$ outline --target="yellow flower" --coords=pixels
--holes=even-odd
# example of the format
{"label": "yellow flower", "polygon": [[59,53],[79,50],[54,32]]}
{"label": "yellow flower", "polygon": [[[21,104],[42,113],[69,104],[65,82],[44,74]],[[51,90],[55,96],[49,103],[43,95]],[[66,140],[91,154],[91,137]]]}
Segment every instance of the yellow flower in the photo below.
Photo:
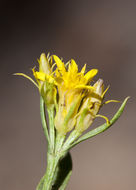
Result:
{"label": "yellow flower", "polygon": [[33,70],[33,74],[35,78],[37,81],[39,88],[40,93],[42,96],[47,106],[52,105],[54,104],[55,100],[56,93],[55,82],[54,78],[50,75],[52,75],[52,68],[51,70],[52,64],[52,57],[48,57],[50,56],[48,54],[46,58],[46,55],[43,53],[42,53],[39,60],[38,59],[39,65],[39,72],[34,69]]}
{"label": "yellow flower", "polygon": [[97,74],[98,70],[94,69],[90,70],[86,75],[85,73],[85,69],[86,65],[82,68],[81,72],[78,72],[78,67],[76,63],[73,59],[68,63],[69,65],[67,70],[66,67],[64,63],[55,55],[53,57],[57,66],[55,73],[55,80],[57,85],[59,98],[58,103],[58,105],[55,118],[55,126],[58,131],[63,134],[65,134],[69,131],[72,130],[75,125],[76,121],[76,116],[83,97],[85,96],[86,92],[86,91],[90,90],[92,92],[95,88],[89,85],[91,84],[89,84],[93,77]]}
{"label": "yellow flower", "polygon": [[[63,135],[70,131],[75,127],[76,130],[82,133],[85,130],[92,124],[93,120],[97,117],[103,117],[108,122],[110,121],[106,117],[98,114],[99,110],[103,104],[104,96],[108,88],[104,91],[103,79],[99,79],[94,85],[89,84],[92,82],[93,77],[97,74],[98,70],[97,69],[93,69],[86,73],[85,74],[86,66],[85,64],[79,73],[78,67],[75,61],[72,58],[66,65],[60,58],[55,55],[51,56],[43,54],[41,54],[39,61],[38,59],[39,65],[39,71],[36,71],[34,67],[33,74],[37,82],[37,83],[27,75],[20,73],[16,73],[17,75],[21,75],[27,78],[33,82],[39,89],[39,91],[42,96],[47,107],[51,105],[55,105],[56,112],[55,113],[55,127],[57,131]],[[105,103],[114,102],[118,101],[110,100]]]}
{"label": "yellow flower", "polygon": [[39,89],[39,91],[43,98],[47,106],[54,104],[56,93],[55,82],[53,77],[52,76],[52,68],[51,70],[52,64],[52,57],[50,57],[48,53],[47,58],[44,53],[42,53],[39,60],[38,59],[39,65],[39,71],[35,71],[35,68],[32,69],[33,73],[34,76],[37,82],[37,83],[31,78],[28,76],[22,73],[17,73],[14,75],[20,75],[25,77],[32,81]]}

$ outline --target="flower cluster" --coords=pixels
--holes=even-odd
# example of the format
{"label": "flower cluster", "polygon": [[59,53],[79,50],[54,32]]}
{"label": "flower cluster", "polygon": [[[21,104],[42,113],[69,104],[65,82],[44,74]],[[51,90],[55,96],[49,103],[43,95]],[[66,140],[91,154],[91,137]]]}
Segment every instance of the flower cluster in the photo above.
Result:
{"label": "flower cluster", "polygon": [[[115,100],[103,101],[108,88],[104,89],[103,79],[99,79],[95,83],[93,79],[99,70],[93,69],[86,73],[86,63],[83,67],[79,72],[76,62],[72,59],[66,63],[61,59],[55,55],[50,56],[48,53],[47,57],[43,52],[38,60],[39,64],[38,72],[35,67],[32,69],[35,80],[26,75],[22,73],[17,73],[14,75],[20,75],[30,80],[38,89],[40,93],[40,112],[43,129],[48,143],[47,164],[46,172],[40,181],[36,189],[37,190],[45,190],[58,189],[62,189],[64,190],[68,182],[72,172],[72,162],[69,150],[76,145],[83,141],[93,137],[102,132],[106,130],[114,124],[118,119],[121,115],[123,111],[127,101],[129,97],[126,98],[116,113],[110,121],[109,121],[107,117],[97,114],[102,106],[110,102],[119,102]],[[99,126],[94,129],[90,130],[84,134],[83,133],[92,123],[96,117],[103,117],[107,122]],[[47,115],[45,112],[45,105],[46,107]],[[46,115],[48,119],[47,123]],[[68,134],[66,133],[71,132]]]}
{"label": "flower cluster", "polygon": [[[96,83],[92,84],[92,80],[99,70],[93,69],[86,73],[86,63],[83,67],[79,73],[78,67],[75,61],[72,59],[65,64],[60,58],[55,55],[49,56],[50,55],[41,54],[39,61],[38,59],[39,65],[39,71],[37,71],[33,67],[33,74],[35,78],[37,83],[33,82],[39,89],[40,94],[43,98],[47,108],[51,106],[55,106],[55,127],[59,133],[64,134],[70,131],[74,128],[81,133],[87,129],[91,125],[93,121],[97,116],[104,117],[108,123],[108,119],[104,116],[98,115],[97,114],[103,103],[104,96],[107,90],[107,88],[104,92],[104,87],[103,80],[99,79]],[[28,78],[32,81],[32,79],[25,75],[17,72],[18,75],[22,75]]]}

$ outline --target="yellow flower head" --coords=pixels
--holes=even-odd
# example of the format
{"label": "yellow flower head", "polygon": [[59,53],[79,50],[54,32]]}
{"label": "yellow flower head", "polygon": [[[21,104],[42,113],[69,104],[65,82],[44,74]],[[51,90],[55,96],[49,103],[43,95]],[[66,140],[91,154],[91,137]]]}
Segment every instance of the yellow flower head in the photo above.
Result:
{"label": "yellow flower head", "polygon": [[89,71],[89,72],[85,74],[85,71],[86,65],[84,66],[80,72],[78,72],[78,67],[76,63],[72,58],[72,60],[68,62],[68,69],[66,69],[66,65],[55,55],[53,57],[57,67],[55,71],[55,80],[57,85],[59,98],[57,111],[56,112],[55,122],[55,126],[60,133],[66,133],[71,130],[72,130],[75,125],[76,121],[76,116],[81,102],[83,98],[89,89],[92,93],[94,89],[94,87],[90,85],[90,83],[93,77],[97,74],[98,70],[97,69],[93,69]]}
{"label": "yellow flower head", "polygon": [[[105,118],[108,123],[108,119],[105,116],[97,115],[98,112],[103,103],[103,99],[106,92],[108,88],[104,91],[103,79],[99,79],[95,84],[91,85],[92,80],[99,70],[93,69],[86,73],[85,74],[86,66],[85,64],[79,73],[78,67],[75,61],[72,59],[65,64],[60,58],[55,55],[51,56],[43,54],[41,54],[39,61],[38,59],[39,65],[39,71],[36,71],[34,67],[33,74],[35,78],[37,83],[27,75],[21,73],[17,73],[17,75],[21,75],[27,78],[33,82],[39,89],[39,91],[44,100],[47,107],[51,105],[55,105],[56,112],[55,117],[55,126],[57,131],[62,134],[65,134],[70,131],[75,127],[76,131],[82,132],[88,128],[91,124],[93,122],[94,118],[99,116]],[[108,101],[108,103],[112,101]]]}

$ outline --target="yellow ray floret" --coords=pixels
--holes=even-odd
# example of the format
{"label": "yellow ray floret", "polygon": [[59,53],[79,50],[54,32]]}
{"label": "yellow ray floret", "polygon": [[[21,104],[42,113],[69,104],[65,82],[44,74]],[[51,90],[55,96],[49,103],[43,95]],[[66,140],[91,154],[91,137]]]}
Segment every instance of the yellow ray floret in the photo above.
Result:
{"label": "yellow ray floret", "polygon": [[42,72],[33,71],[33,73],[36,79],[44,82],[44,81],[48,81],[49,83],[53,83],[54,82],[54,78],[50,75],[46,74]]}
{"label": "yellow ray floret", "polygon": [[55,63],[57,66],[56,70],[54,71],[55,73],[54,79],[57,81],[58,86],[66,90],[67,89],[93,89],[89,84],[89,83],[92,79],[97,73],[98,71],[97,69],[93,69],[84,75],[86,67],[86,63],[84,66],[81,70],[81,72],[78,72],[78,67],[75,61],[72,59],[68,62],[69,66],[67,71],[66,69],[66,65],[62,62],[60,58],[59,58],[55,55],[53,55],[53,56]]}
{"label": "yellow ray floret", "polygon": [[57,66],[58,70],[63,74],[65,73],[66,69],[65,70],[65,65],[64,64],[58,56],[54,55],[53,56],[53,57]]}
{"label": "yellow ray floret", "polygon": [[76,63],[73,59],[71,59],[71,63],[69,64],[68,73],[71,74],[77,74],[78,70],[78,67]]}
{"label": "yellow ray floret", "polygon": [[89,81],[97,74],[98,70],[97,69],[93,69],[91,70],[84,75],[86,76],[84,76],[87,81],[87,82],[91,82]]}

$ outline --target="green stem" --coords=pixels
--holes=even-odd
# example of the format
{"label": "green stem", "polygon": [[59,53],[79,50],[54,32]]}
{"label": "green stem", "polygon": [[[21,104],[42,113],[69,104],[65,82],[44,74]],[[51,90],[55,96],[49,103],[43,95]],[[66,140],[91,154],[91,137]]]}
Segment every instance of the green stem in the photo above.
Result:
{"label": "green stem", "polygon": [[66,135],[63,135],[57,132],[56,136],[55,149],[55,154],[58,154],[60,151],[64,142]]}
{"label": "green stem", "polygon": [[47,162],[47,166],[46,173],[43,180],[43,185],[42,190],[52,190],[53,186],[53,180],[55,176],[55,172],[58,164],[59,163],[60,155],[55,155],[48,153],[47,158],[48,158]]}
{"label": "green stem", "polygon": [[59,154],[55,155],[53,155],[49,153],[48,154],[47,159],[48,157],[47,163],[47,167],[45,175],[43,176],[38,185],[36,189],[37,190],[64,190],[66,187],[68,183],[70,177],[72,173],[72,161],[71,156],[69,152],[65,152],[65,153],[60,152]]}
{"label": "green stem", "polygon": [[49,132],[50,138],[50,142],[51,146],[50,149],[52,153],[54,152],[55,142],[55,134],[54,119],[54,106],[51,106],[48,108],[47,109],[49,120],[49,128],[50,134]]}
{"label": "green stem", "polygon": [[72,173],[72,160],[71,156],[69,152],[66,152],[65,156],[64,154],[63,156],[60,160],[56,170],[56,174],[53,185],[53,189],[51,190],[63,190],[65,189],[67,185],[69,180]]}
{"label": "green stem", "polygon": [[47,139],[47,140],[49,144],[49,136],[47,126],[45,115],[45,104],[43,99],[41,95],[40,100],[40,112],[42,124],[44,133]]}
{"label": "green stem", "polygon": [[62,148],[63,151],[67,151],[71,146],[72,143],[76,141],[75,140],[82,134],[78,131],[77,130],[73,130],[64,144]]}

